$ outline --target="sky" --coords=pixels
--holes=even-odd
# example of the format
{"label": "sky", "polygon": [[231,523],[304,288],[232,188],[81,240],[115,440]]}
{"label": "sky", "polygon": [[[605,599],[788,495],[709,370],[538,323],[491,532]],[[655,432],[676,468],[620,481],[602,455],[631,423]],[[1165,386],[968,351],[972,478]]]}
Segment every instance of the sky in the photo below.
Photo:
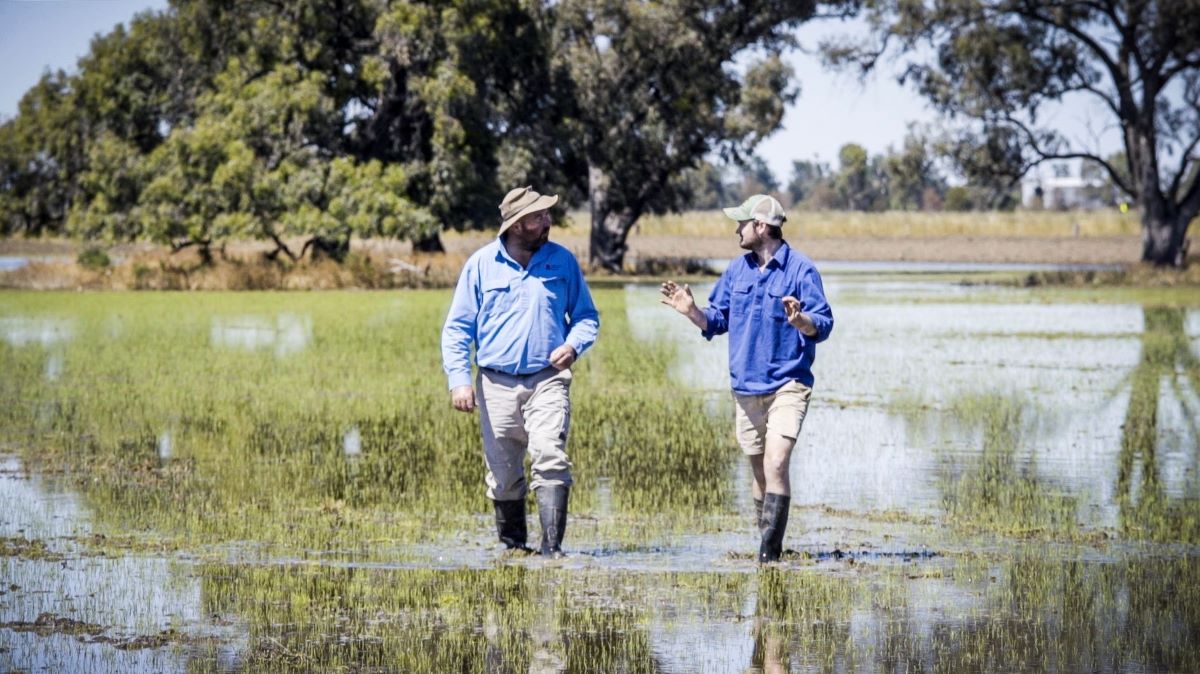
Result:
{"label": "sky", "polygon": [[[798,100],[787,108],[782,129],[763,141],[756,150],[783,184],[789,178],[793,159],[821,160],[835,166],[839,149],[848,142],[859,143],[873,155],[901,145],[909,123],[937,124],[937,116],[916,94],[896,83],[894,65],[860,83],[854,75],[828,72],[812,54],[797,52],[788,55],[801,90]],[[0,0],[0,113],[2,120],[14,117],[20,98],[45,72],[60,69],[74,72],[78,59],[87,53],[93,35],[106,32],[144,10],[166,8],[167,0]],[[1086,140],[1099,129],[1104,148],[1115,147],[1111,129],[1104,130],[1105,119],[1094,107],[1077,103],[1052,110],[1050,117],[1071,134]],[[829,22],[805,25],[798,34],[801,44],[812,48],[823,35],[849,28]]]}

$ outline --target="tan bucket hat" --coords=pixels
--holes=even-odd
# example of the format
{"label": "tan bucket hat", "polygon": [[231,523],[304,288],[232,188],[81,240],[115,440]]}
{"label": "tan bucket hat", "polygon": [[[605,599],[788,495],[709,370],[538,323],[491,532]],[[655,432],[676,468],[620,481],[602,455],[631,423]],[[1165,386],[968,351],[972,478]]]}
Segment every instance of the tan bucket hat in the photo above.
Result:
{"label": "tan bucket hat", "polygon": [[558,195],[542,195],[533,190],[531,186],[512,189],[504,198],[499,208],[502,220],[499,234],[503,234],[507,229],[527,214],[548,209],[555,205],[558,201]]}

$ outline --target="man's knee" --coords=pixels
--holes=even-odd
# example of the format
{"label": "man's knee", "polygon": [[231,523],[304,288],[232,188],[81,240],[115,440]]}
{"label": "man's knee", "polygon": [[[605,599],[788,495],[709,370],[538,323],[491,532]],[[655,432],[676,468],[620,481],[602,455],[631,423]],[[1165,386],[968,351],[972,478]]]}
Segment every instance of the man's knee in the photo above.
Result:
{"label": "man's knee", "polygon": [[503,477],[493,474],[493,485],[490,490],[491,496],[494,500],[515,500],[524,498],[527,492],[527,486],[525,477],[522,473],[515,476],[505,476]]}

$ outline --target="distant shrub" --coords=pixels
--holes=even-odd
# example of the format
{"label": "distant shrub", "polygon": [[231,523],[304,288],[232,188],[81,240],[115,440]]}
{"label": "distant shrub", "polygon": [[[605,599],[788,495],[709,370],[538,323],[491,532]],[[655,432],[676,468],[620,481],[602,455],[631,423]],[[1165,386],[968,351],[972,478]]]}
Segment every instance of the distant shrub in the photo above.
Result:
{"label": "distant shrub", "polygon": [[947,190],[943,204],[943,208],[948,211],[967,211],[972,210],[975,206],[969,189],[961,186],[955,186]]}
{"label": "distant shrub", "polygon": [[97,270],[109,268],[111,263],[110,258],[105,251],[97,247],[89,247],[80,252],[77,258],[77,262],[81,267],[91,270]]}

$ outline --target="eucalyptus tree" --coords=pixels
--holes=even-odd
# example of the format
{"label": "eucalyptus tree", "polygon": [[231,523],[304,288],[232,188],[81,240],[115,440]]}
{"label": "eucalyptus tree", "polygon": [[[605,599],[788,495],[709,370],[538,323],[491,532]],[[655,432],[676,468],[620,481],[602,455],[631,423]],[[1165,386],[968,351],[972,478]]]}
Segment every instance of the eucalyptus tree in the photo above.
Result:
{"label": "eucalyptus tree", "polygon": [[[562,123],[572,132],[568,152],[582,158],[586,165],[585,187],[591,214],[590,262],[616,272],[622,268],[629,230],[642,215],[677,209],[687,202],[686,181],[675,179],[710,153],[736,161],[748,156],[755,146],[780,125],[786,104],[797,96],[790,67],[780,58],[780,51],[792,44],[792,28],[815,15],[816,1],[748,0],[739,3],[698,0],[564,0],[554,4],[555,71],[568,73],[569,90],[558,92],[571,97],[572,105]],[[746,64],[742,73],[734,65],[740,59]]]}
{"label": "eucalyptus tree", "polygon": [[[497,205],[505,191],[517,185],[534,183],[558,190],[568,184],[571,172],[579,173],[579,161],[571,157],[561,124],[562,83],[555,82],[549,67],[549,7],[542,4],[507,0],[435,0],[417,3],[403,2],[385,3],[374,32],[379,47],[368,63],[371,89],[355,103],[362,112],[351,137],[359,156],[412,165],[412,195],[450,229],[486,228],[497,226]],[[418,243],[422,248],[441,248],[435,237]]]}
{"label": "eucalyptus tree", "polygon": [[[1200,80],[1200,3],[1195,0],[928,0],[865,0],[859,4],[874,30],[869,40],[828,45],[827,53],[833,63],[871,69],[888,53],[903,55],[905,76],[943,113],[970,120],[975,144],[983,148],[974,158],[995,173],[1019,175],[1040,162],[1056,159],[1083,159],[1103,167],[1116,185],[1140,204],[1143,230],[1142,260],[1159,265],[1181,265],[1189,223],[1200,213]],[[1047,127],[1039,116],[1047,102],[1078,95],[1098,102],[1120,134],[1127,165],[1112,161],[1091,143],[1081,143]]]}

